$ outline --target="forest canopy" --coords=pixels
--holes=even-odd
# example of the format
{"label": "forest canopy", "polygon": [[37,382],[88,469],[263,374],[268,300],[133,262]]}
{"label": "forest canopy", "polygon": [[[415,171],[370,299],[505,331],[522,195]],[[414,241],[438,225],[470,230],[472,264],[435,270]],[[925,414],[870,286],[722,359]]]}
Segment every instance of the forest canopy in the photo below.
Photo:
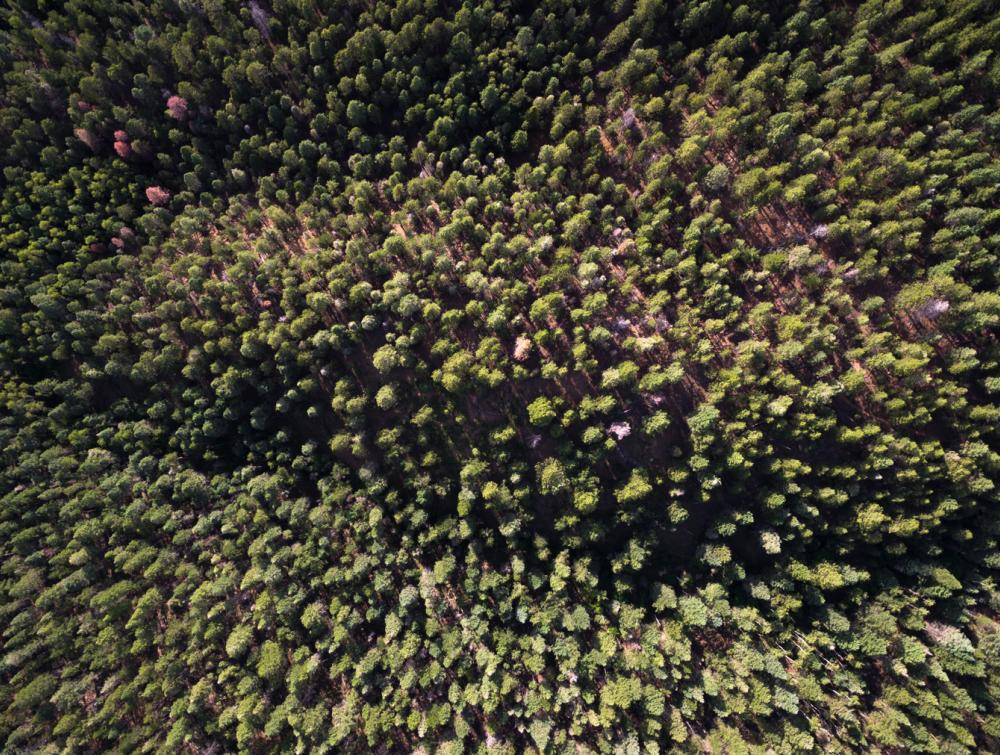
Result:
{"label": "forest canopy", "polygon": [[443,753],[972,753],[1000,752],[1000,5],[994,0],[467,0],[66,0],[18,0],[0,8],[0,750],[13,753],[192,752]]}

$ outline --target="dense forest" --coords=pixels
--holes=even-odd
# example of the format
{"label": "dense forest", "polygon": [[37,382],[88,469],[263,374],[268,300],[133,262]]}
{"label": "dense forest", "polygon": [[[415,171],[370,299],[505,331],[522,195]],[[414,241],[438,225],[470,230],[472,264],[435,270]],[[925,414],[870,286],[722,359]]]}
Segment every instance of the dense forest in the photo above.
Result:
{"label": "dense forest", "polygon": [[8,0],[0,14],[0,747],[5,753],[785,753],[804,752],[968,753],[1000,751],[1000,8],[997,0],[465,0]]}

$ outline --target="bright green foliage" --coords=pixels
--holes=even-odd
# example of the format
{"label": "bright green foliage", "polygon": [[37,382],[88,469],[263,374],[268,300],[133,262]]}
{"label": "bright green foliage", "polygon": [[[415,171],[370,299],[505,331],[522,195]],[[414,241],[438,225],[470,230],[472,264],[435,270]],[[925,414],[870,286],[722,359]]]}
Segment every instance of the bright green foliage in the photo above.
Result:
{"label": "bright green foliage", "polygon": [[527,406],[529,420],[532,425],[540,427],[547,425],[553,421],[557,415],[551,401],[547,398],[543,397],[539,397]]}
{"label": "bright green foliage", "polygon": [[640,500],[652,492],[652,487],[648,481],[646,473],[640,470],[633,470],[627,481],[620,487],[615,492],[616,497],[620,503],[632,503]]}

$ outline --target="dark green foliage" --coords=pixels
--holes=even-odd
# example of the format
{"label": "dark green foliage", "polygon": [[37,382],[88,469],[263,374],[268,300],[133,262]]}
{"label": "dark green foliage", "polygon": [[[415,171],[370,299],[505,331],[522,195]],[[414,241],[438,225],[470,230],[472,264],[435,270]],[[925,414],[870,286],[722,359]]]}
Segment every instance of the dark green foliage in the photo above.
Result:
{"label": "dark green foliage", "polygon": [[142,2],[10,2],[0,13],[0,746],[4,752],[994,752],[1000,750],[1000,525],[996,516],[1000,475],[1000,144],[1000,11],[991,0],[590,2]]}

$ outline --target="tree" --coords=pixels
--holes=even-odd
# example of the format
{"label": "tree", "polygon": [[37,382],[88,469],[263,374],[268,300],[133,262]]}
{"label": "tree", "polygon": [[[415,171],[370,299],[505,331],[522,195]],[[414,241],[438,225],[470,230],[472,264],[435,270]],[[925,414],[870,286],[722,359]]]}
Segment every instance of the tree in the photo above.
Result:
{"label": "tree", "polygon": [[556,411],[550,399],[546,397],[537,397],[528,407],[529,422],[534,426],[541,427],[548,425],[557,417]]}
{"label": "tree", "polygon": [[628,480],[616,490],[615,494],[618,501],[624,504],[636,502],[644,498],[651,493],[653,489],[644,470],[633,470]]}

